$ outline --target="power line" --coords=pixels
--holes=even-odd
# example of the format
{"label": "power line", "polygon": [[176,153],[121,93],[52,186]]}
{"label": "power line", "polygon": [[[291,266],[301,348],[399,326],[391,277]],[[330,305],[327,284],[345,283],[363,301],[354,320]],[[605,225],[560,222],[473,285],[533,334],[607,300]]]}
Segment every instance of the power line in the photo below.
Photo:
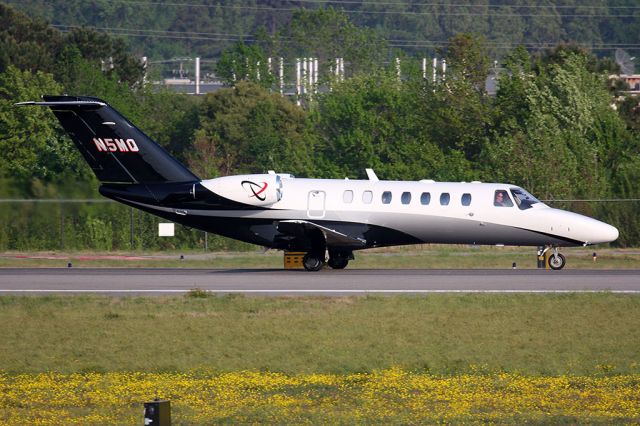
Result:
{"label": "power line", "polygon": [[[402,5],[414,7],[477,7],[498,8],[511,7],[518,8],[535,9],[539,8],[544,9],[548,9],[550,5],[494,5],[487,3],[478,3],[474,4],[464,3],[408,3],[408,1],[399,1],[397,2],[379,2],[371,3],[372,6],[389,5],[393,6],[398,5]],[[553,7],[557,9],[602,9],[606,10],[617,9],[632,9],[630,10],[640,9],[640,6],[612,6],[590,5],[554,5]],[[289,0],[290,2],[303,3],[310,3],[334,5],[350,4],[361,5],[363,4],[361,0],[338,0],[334,1],[320,0]]]}
{"label": "power line", "polygon": [[[71,25],[56,24],[52,26],[63,31],[70,31],[77,28],[89,28],[100,32],[131,37],[165,38],[176,39],[211,41],[237,41],[253,42],[257,41],[256,35],[246,34],[216,33],[185,31],[153,30],[126,28],[94,27],[86,27]],[[447,46],[450,42],[446,40],[422,40],[390,39],[385,40],[390,47],[436,47]],[[562,40],[557,40],[545,42],[502,42],[489,40],[485,44],[490,47],[505,48],[521,45],[528,48],[540,48],[562,43]],[[634,49],[640,47],[640,43],[597,43],[583,42],[594,50],[608,50],[618,48]],[[290,44],[296,42],[290,37],[281,37],[278,42]],[[319,38],[307,37],[307,41],[321,40]]]}
{"label": "power line", "polygon": [[614,199],[561,199],[539,200],[545,202],[636,202],[640,201],[640,198],[618,198]]}
{"label": "power line", "polygon": [[[411,3],[407,1],[398,1],[394,2],[384,1],[377,1],[374,3],[369,3],[365,6],[406,6],[415,8],[418,7],[478,7],[495,8],[495,9],[508,7],[524,9],[548,9],[552,7],[556,9],[599,9],[603,10],[620,9],[640,10],[640,6],[613,6],[591,5],[555,5],[551,6],[547,5],[523,5],[507,4],[499,5],[487,3],[477,3],[473,4],[469,3]],[[331,6],[352,5],[363,5],[363,0],[286,0],[290,3],[307,3]],[[197,3],[173,3],[173,5],[181,5],[209,7],[216,7],[216,5],[208,5]],[[132,2],[136,0],[120,0],[124,2]],[[150,3],[141,1],[138,3]],[[163,4],[163,2],[156,2]]]}
{"label": "power line", "polygon": [[[504,17],[532,17],[587,18],[613,19],[622,18],[638,18],[637,14],[596,14],[578,13],[572,14],[550,13],[497,13],[489,11],[479,12],[451,12],[447,11],[427,12],[366,10],[346,9],[342,9],[345,13],[352,14],[360,14],[414,16],[426,16],[430,15],[447,16],[481,16]],[[249,6],[237,5],[211,5],[195,3],[181,3],[150,1],[148,2],[136,0],[118,0],[122,3],[149,6],[172,7],[190,7],[195,8],[245,10],[283,12],[293,12],[303,10],[307,8]],[[475,8],[479,6],[475,5],[457,5],[453,7],[460,7]],[[436,6],[449,7],[449,5],[440,5],[432,4]],[[550,8],[545,6],[544,11]],[[59,0],[48,0],[51,1],[61,1]]]}

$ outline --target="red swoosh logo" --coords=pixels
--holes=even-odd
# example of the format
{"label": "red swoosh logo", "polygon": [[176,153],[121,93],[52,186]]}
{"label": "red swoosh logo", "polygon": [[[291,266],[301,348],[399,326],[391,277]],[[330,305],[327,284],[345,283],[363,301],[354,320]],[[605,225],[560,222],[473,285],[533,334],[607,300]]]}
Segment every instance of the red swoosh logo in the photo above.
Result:
{"label": "red swoosh logo", "polygon": [[248,184],[248,188],[252,193],[251,197],[255,197],[261,201],[265,201],[267,195],[261,195],[268,187],[268,182],[262,182],[263,186],[257,183],[250,181],[246,180],[241,182],[241,185],[246,188],[245,184]]}

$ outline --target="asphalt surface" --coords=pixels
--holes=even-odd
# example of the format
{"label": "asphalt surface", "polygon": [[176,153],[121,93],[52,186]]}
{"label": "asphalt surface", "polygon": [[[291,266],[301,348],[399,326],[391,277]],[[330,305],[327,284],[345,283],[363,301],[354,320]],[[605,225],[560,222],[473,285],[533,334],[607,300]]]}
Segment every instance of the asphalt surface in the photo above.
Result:
{"label": "asphalt surface", "polygon": [[370,293],[389,294],[399,293],[480,292],[514,293],[523,292],[583,292],[606,291],[617,293],[640,294],[640,270],[522,270],[366,270],[352,269],[309,272],[302,270],[230,269],[200,269],[52,268],[27,269],[9,268],[0,270],[0,294],[94,293],[119,295],[132,294],[165,294],[184,293],[196,288],[217,293],[238,293],[262,295],[341,295]]}

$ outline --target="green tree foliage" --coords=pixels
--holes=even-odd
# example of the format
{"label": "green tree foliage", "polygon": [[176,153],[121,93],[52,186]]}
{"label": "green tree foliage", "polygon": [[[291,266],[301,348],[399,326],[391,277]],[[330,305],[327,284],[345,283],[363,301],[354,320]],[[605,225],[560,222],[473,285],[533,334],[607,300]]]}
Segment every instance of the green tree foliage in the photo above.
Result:
{"label": "green tree foliage", "polygon": [[115,39],[94,30],[76,28],[66,35],[51,27],[44,21],[38,18],[30,18],[9,6],[0,3],[0,53],[0,71],[11,65],[23,70],[52,72],[58,81],[66,82],[70,80],[67,69],[69,63],[77,62],[78,56],[97,66],[101,66],[107,74],[115,76],[132,87],[137,86],[142,79],[144,69],[141,63],[129,53],[126,44],[120,39]]}
{"label": "green tree foliage", "polygon": [[[636,133],[640,134],[640,100],[635,96],[626,96],[619,105],[618,108],[622,117],[625,121],[628,127]],[[628,86],[626,88],[628,91]]]}
{"label": "green tree foliage", "polygon": [[582,56],[585,60],[585,66],[588,71],[595,73],[601,73],[618,74],[620,71],[620,66],[609,58],[599,58],[584,47],[575,43],[562,43],[551,48],[538,51],[534,53],[535,70],[539,73],[544,72],[545,68],[553,64],[563,64],[565,60],[573,55]]}
{"label": "green tree foliage", "polygon": [[196,130],[200,127],[199,118],[199,107],[202,99],[193,96],[177,94],[168,90],[156,91],[146,90],[137,92],[136,104],[141,116],[136,124],[173,155],[186,163],[188,154],[192,151]]}
{"label": "green tree foliage", "polygon": [[46,70],[51,71],[57,52],[63,41],[62,35],[56,30],[50,27],[44,20],[36,18],[32,19],[28,18],[23,14],[10,7],[0,3],[0,71],[4,71],[8,66],[12,65],[20,69],[25,69],[33,71],[40,70]]}
{"label": "green tree foliage", "polygon": [[455,78],[473,86],[479,91],[484,91],[485,81],[489,73],[490,65],[488,51],[486,47],[486,40],[483,36],[464,33],[459,33],[450,39],[446,53],[446,60],[449,65],[448,72]]}
{"label": "green tree foliage", "polygon": [[[206,96],[202,103],[200,115],[201,130],[197,133],[196,144],[197,150],[190,159],[189,163],[197,173],[209,172],[209,177],[238,173],[260,173],[270,169],[297,174],[313,174],[314,167],[311,156],[313,145],[308,115],[306,112],[278,94],[273,94],[255,84],[247,82],[239,82],[235,87],[221,90]],[[216,170],[215,176],[210,174]]]}
{"label": "green tree foliage", "polygon": [[82,58],[95,64],[101,64],[101,69],[105,71],[107,75],[116,74],[118,79],[133,87],[139,85],[143,78],[144,70],[142,63],[136,58],[131,55],[128,48],[123,39],[110,37],[106,34],[91,29],[81,28],[74,28],[65,38],[65,45],[71,45],[77,48]]}
{"label": "green tree foliage", "polygon": [[[289,27],[294,15],[301,12],[308,13],[332,7],[343,10],[356,26],[368,28],[412,54],[422,53],[426,50],[431,54],[446,40],[460,32],[480,33],[486,36],[494,53],[501,55],[522,43],[529,43],[536,47],[552,46],[565,41],[573,40],[585,45],[619,44],[635,45],[640,31],[640,20],[631,7],[637,7],[637,0],[621,0],[611,3],[594,0],[566,0],[562,2],[544,1],[533,3],[521,0],[478,3],[473,1],[447,0],[427,2],[369,0],[365,2],[342,2],[318,1],[313,3],[276,0],[242,3],[229,0],[198,2],[164,2],[148,0],[131,1],[125,0],[67,0],[63,2],[53,2],[49,0],[4,0],[25,12],[47,19],[57,24],[94,26],[100,28],[122,28],[138,55],[164,59],[182,55],[218,56],[241,38],[248,40],[263,27],[271,36]],[[637,46],[631,55],[639,56]],[[137,31],[141,29],[153,31],[151,33]]]}
{"label": "green tree foliage", "polygon": [[21,71],[10,65],[4,73],[0,73],[0,171],[4,177],[13,177],[19,180],[29,180],[34,177],[43,178],[57,171],[68,161],[68,149],[57,150],[55,126],[55,119],[47,110],[30,108],[15,108],[14,103],[19,101],[36,100],[44,93],[57,93],[61,87],[53,80],[51,75],[40,72],[33,74],[28,71]]}
{"label": "green tree foliage", "polygon": [[[120,42],[85,29],[63,34],[0,4],[0,180],[11,179],[15,185],[0,185],[0,191],[4,196],[53,197],[64,195],[83,196],[96,193],[94,178],[48,109],[12,107],[15,102],[38,99],[42,94],[66,93],[97,96],[107,101],[204,178],[236,173],[260,173],[269,169],[314,177],[363,177],[366,167],[373,167],[382,179],[486,180],[508,182],[523,186],[542,198],[640,198],[640,133],[638,100],[626,99],[612,109],[613,94],[620,92],[606,77],[616,67],[573,45],[564,45],[533,56],[520,47],[505,57],[505,71],[500,75],[498,96],[491,97],[483,90],[492,46],[490,38],[462,33],[452,38],[443,52],[448,62],[447,75],[424,79],[418,61],[400,51],[402,75],[398,78],[393,61],[386,69],[381,66],[389,52],[371,30],[359,27],[341,10],[295,11],[292,22],[283,17],[273,20],[258,43],[232,45],[218,66],[233,87],[199,98],[152,90],[138,84],[139,65]],[[104,249],[128,247],[127,219],[120,210],[92,206],[75,208],[71,220],[60,206],[57,232],[47,221],[51,216],[28,207],[2,217],[21,225],[0,231],[0,247],[44,248],[93,246]],[[266,64],[265,56],[320,57],[326,77],[333,57],[342,56],[357,72],[340,82],[326,80],[317,96],[302,109],[288,98],[269,91],[271,75],[261,68],[259,81],[254,63]],[[180,7],[162,17],[160,25],[175,25],[176,16],[199,18],[192,27],[182,20],[178,29],[210,31],[206,25],[225,16],[237,24],[236,34],[252,30],[251,13],[225,1],[212,6]],[[440,12],[419,23],[410,15],[369,17],[371,24],[378,22],[380,32],[404,22],[408,29],[392,34],[400,40],[417,27],[421,36],[434,37],[455,26],[446,11],[465,10],[446,2],[440,6],[416,5],[415,10]],[[621,228],[620,244],[639,244],[637,204],[579,204],[579,210],[610,221]],[[167,10],[152,2],[88,2],[69,0],[63,16],[76,16],[77,8],[94,10],[103,20],[126,19],[137,10],[154,11]],[[519,15],[499,18],[525,41],[533,32],[533,18]],[[559,16],[535,24],[540,36],[578,30],[580,22],[574,22],[574,27],[558,26]],[[62,17],[60,9],[43,0],[24,0],[26,5],[43,4],[45,14]],[[377,11],[406,10],[402,3],[374,2]],[[147,237],[135,239],[134,247],[165,246]],[[495,30],[465,18],[472,29],[495,36]],[[180,241],[197,245],[200,237],[196,233]],[[156,223],[145,217],[137,225],[151,229]],[[512,4],[499,10],[518,12],[523,8]],[[597,36],[597,27],[591,26],[590,35]],[[558,12],[551,5],[549,15]],[[162,49],[172,53],[175,46]]]}
{"label": "green tree foliage", "polygon": [[451,39],[446,55],[447,65],[446,75],[441,75],[435,85],[423,85],[422,90],[418,92],[420,113],[418,118],[422,123],[424,129],[438,145],[442,151],[456,159],[454,163],[461,167],[453,168],[459,176],[450,176],[455,180],[471,179],[475,177],[471,164],[461,164],[460,160],[471,162],[478,160],[481,148],[488,138],[488,129],[491,125],[490,100],[484,88],[484,82],[488,73],[488,64],[485,44],[483,40],[466,34],[461,34]]}
{"label": "green tree foliage", "polygon": [[364,177],[365,168],[373,168],[381,178],[393,180],[408,179],[438,178],[443,175],[442,171],[444,156],[439,147],[428,139],[428,134],[423,131],[415,113],[416,100],[409,85],[400,84],[394,74],[381,71],[375,74],[357,76],[335,86],[332,91],[322,96],[317,114],[317,129],[321,139],[317,153],[321,172],[324,176],[337,178],[348,177]]}
{"label": "green tree foliage", "polygon": [[373,69],[380,67],[386,56],[386,44],[384,40],[369,29],[355,25],[344,11],[330,7],[311,11],[302,8],[294,13],[288,26],[277,33],[273,42],[275,46],[274,56],[293,58],[313,57],[318,59],[321,64],[328,64],[338,57],[346,58],[349,62],[349,70],[354,75],[363,72],[369,72]]}
{"label": "green tree foliage", "polygon": [[485,153],[490,163],[489,169],[499,173],[501,178],[521,183],[544,198],[583,197],[600,197],[612,194],[611,176],[620,165],[631,137],[620,117],[611,107],[611,99],[606,86],[606,76],[588,71],[587,57],[577,54],[566,54],[557,62],[552,62],[540,68],[538,75],[522,67],[512,66],[509,74],[503,74],[496,102],[501,109],[496,110],[498,124],[494,130],[494,139],[487,145]]}

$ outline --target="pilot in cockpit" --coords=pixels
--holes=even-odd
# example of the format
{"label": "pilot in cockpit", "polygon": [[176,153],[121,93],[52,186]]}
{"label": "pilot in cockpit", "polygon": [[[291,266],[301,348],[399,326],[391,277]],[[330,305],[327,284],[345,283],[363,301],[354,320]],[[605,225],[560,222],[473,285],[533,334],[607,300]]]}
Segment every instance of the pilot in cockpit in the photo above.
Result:
{"label": "pilot in cockpit", "polygon": [[498,190],[495,192],[494,205],[494,206],[505,207],[509,207],[513,206],[513,204],[506,191],[504,190]]}

